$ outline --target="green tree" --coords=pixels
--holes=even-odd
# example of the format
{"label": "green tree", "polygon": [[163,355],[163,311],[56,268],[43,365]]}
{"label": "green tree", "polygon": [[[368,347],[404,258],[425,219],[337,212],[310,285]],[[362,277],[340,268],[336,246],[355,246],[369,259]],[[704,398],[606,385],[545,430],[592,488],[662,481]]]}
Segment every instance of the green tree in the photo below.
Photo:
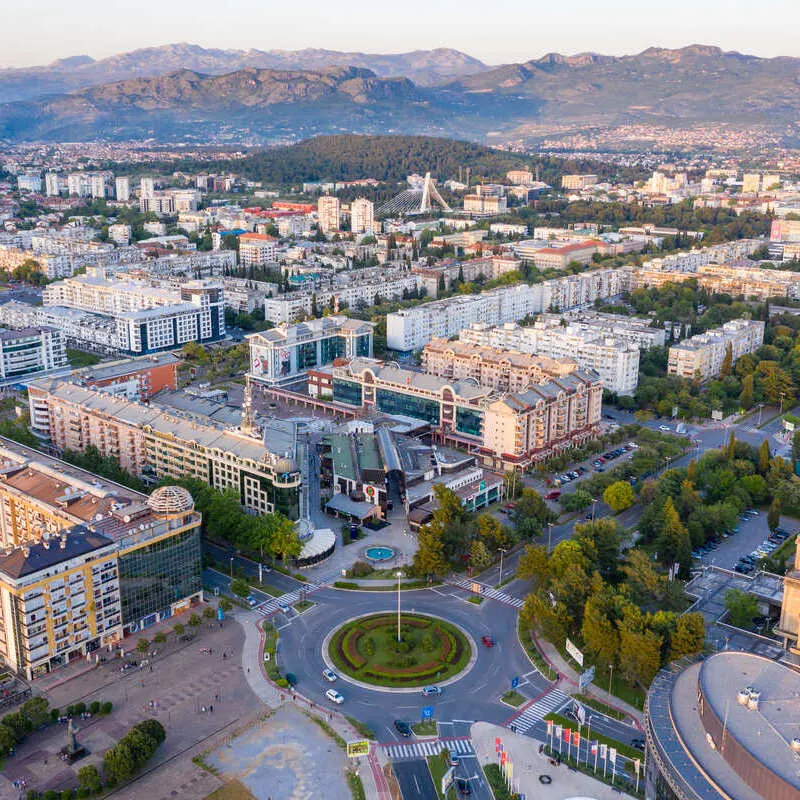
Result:
{"label": "green tree", "polygon": [[90,794],[94,794],[99,793],[102,787],[102,783],[99,771],[95,765],[91,764],[83,767],[78,770],[77,777],[79,788],[84,790]]}
{"label": "green tree", "polygon": [[760,475],[746,475],[739,479],[740,486],[748,493],[754,504],[759,505],[765,502],[769,496],[769,492],[767,484],[764,478]]}
{"label": "green tree", "polygon": [[732,371],[733,363],[732,344],[728,342],[725,355],[720,368],[719,377],[722,378],[728,377]]}
{"label": "green tree", "polygon": [[210,606],[206,606],[203,611],[203,617],[207,620],[213,620],[215,616],[215,610]]}
{"label": "green tree", "polygon": [[591,596],[587,599],[584,611],[583,624],[581,630],[586,650],[600,663],[608,664],[616,663],[619,651],[619,632],[615,623],[614,612],[614,599],[609,589]]}
{"label": "green tree", "polygon": [[728,444],[726,450],[727,457],[729,461],[733,461],[736,456],[736,446],[735,431],[732,429],[729,436]]}
{"label": "green tree", "polygon": [[476,538],[472,543],[470,550],[470,564],[476,572],[481,572],[487,568],[492,562],[492,557],[481,539]]}
{"label": "green tree", "polygon": [[230,600],[225,597],[221,597],[219,601],[219,608],[224,612],[228,612],[232,610],[233,606]]}
{"label": "green tree", "polygon": [[767,515],[767,522],[768,528],[773,531],[780,526],[781,507],[779,497],[775,497],[770,505]]}
{"label": "green tree", "polygon": [[111,779],[118,783],[126,780],[134,775],[136,768],[136,762],[130,747],[124,741],[120,741],[106,752],[103,759],[103,770],[107,779]]}
{"label": "green tree", "polygon": [[617,481],[606,488],[603,494],[603,500],[614,512],[619,512],[631,507],[635,499],[633,489],[628,481]]}
{"label": "green tree", "polygon": [[142,653],[142,654],[147,652],[150,646],[150,642],[145,638],[142,637],[138,640],[136,648],[138,652]]}
{"label": "green tree", "polygon": [[731,589],[726,592],[725,599],[725,606],[729,615],[730,623],[736,627],[744,628],[748,628],[751,624],[754,618],[758,613],[758,601],[754,596],[744,591],[737,589]]}
{"label": "green tree", "polygon": [[420,528],[417,538],[417,550],[412,561],[412,569],[415,575],[423,577],[431,577],[445,574],[447,570],[447,560],[444,554],[444,546],[440,536],[430,525],[425,525]]}
{"label": "green tree", "polygon": [[574,537],[589,560],[591,569],[596,570],[606,579],[610,578],[615,575],[619,559],[619,553],[622,540],[622,532],[614,519],[601,518],[591,522],[574,524]]}
{"label": "green tree", "polygon": [[477,533],[479,538],[487,550],[491,555],[501,548],[506,549],[511,546],[512,542],[499,521],[494,517],[489,514],[480,514],[477,518]]}
{"label": "green tree", "polygon": [[192,613],[188,621],[189,625],[194,628],[198,627],[201,623],[201,619],[196,613]]}
{"label": "green tree", "polygon": [[754,404],[754,377],[752,373],[744,376],[742,380],[742,390],[739,399],[739,404],[743,410],[750,410]]}
{"label": "green tree", "polygon": [[579,511],[587,507],[591,504],[593,499],[590,493],[582,489],[576,489],[576,491],[569,493],[563,493],[559,499],[559,502],[563,509],[568,512]]}
{"label": "green tree", "polygon": [[520,497],[516,502],[513,514],[513,521],[517,532],[520,538],[531,539],[540,534],[544,525],[558,518],[550,511],[545,502],[535,490],[525,487]]}
{"label": "green tree", "polygon": [[644,688],[648,687],[661,665],[662,638],[647,628],[645,617],[640,610],[630,603],[624,610],[622,619],[618,624],[620,640],[619,649],[619,667],[622,674],[628,681],[635,683]]}
{"label": "green tree", "polygon": [[176,623],[173,628],[174,633],[178,636],[183,636],[185,632],[185,628],[182,623]]}
{"label": "green tree", "polygon": [[523,630],[534,630],[551,642],[563,642],[568,630],[568,613],[563,605],[557,601],[553,602],[549,597],[536,593],[527,596],[520,612],[520,624]]}
{"label": "green tree", "polygon": [[691,565],[691,542],[687,528],[682,523],[671,498],[667,498],[661,513],[662,517],[661,531],[658,542],[658,548],[660,560],[665,566],[670,567],[674,564],[679,564],[679,575],[687,578]]}
{"label": "green tree", "polygon": [[534,592],[548,584],[550,574],[549,569],[549,556],[545,547],[538,545],[528,545],[519,560],[516,574],[518,579],[531,581],[532,587]]}
{"label": "green tree", "polygon": [[17,740],[12,730],[6,724],[0,724],[0,756],[4,756],[17,744]]}
{"label": "green tree", "polygon": [[762,475],[766,475],[770,465],[771,455],[769,441],[765,438],[759,447],[758,456],[758,472]]}
{"label": "green tree", "polygon": [[685,656],[697,654],[703,650],[705,639],[705,624],[703,615],[698,612],[689,612],[678,617],[675,628],[670,640],[670,649],[669,660],[675,660]]}
{"label": "green tree", "polygon": [[230,588],[231,592],[237,596],[242,598],[248,596],[251,592],[250,587],[246,580],[239,578],[235,578],[231,581]]}
{"label": "green tree", "polygon": [[36,696],[26,701],[22,707],[21,711],[28,719],[33,729],[38,729],[48,723],[50,718],[49,703],[44,697]]}
{"label": "green tree", "polygon": [[641,606],[653,604],[659,604],[664,594],[666,581],[664,576],[658,573],[646,551],[640,548],[634,548],[628,552],[626,561],[622,568],[622,572],[625,576],[625,585],[633,601]]}

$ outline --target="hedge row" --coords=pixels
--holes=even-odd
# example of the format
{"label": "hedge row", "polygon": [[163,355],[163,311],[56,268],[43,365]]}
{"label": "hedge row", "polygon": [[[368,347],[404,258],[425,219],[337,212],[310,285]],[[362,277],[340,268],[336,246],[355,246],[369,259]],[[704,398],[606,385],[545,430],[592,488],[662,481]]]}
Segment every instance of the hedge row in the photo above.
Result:
{"label": "hedge row", "polygon": [[358,628],[350,628],[341,640],[341,648],[343,657],[349,662],[354,669],[359,669],[366,664],[366,660],[359,653],[357,648],[358,642],[365,632]]}

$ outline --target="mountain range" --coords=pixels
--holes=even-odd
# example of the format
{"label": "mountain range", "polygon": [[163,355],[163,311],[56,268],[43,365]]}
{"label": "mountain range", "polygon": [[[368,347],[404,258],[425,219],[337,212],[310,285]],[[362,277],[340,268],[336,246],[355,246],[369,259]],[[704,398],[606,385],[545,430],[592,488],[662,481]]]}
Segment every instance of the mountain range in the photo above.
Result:
{"label": "mountain range", "polygon": [[534,126],[611,126],[642,122],[679,127],[709,122],[767,126],[791,132],[800,108],[800,59],[785,57],[765,59],[698,44],[677,50],[652,48],[631,56],[549,54],[527,62],[490,67],[455,50],[438,50],[386,56],[318,51],[242,51],[208,50],[188,44],[137,51],[96,62],[84,57],[70,58],[40,69],[0,71],[0,98],[16,90],[18,99],[0,104],[0,138],[21,139],[149,138],[194,141],[218,137],[266,142],[329,133],[419,133],[483,139],[491,133],[509,138],[523,136]]}

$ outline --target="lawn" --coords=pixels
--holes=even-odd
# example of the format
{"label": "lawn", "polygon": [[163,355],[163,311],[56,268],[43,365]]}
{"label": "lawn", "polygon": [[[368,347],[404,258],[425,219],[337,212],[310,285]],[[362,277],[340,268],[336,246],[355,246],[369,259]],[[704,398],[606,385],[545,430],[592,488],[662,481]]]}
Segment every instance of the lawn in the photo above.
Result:
{"label": "lawn", "polygon": [[438,736],[438,726],[435,720],[425,720],[411,725],[411,728],[414,734],[418,736]]}
{"label": "lawn", "polygon": [[[615,747],[619,753],[631,759],[643,759],[643,753],[635,748],[617,741],[612,738],[590,731],[586,725],[581,726],[581,731],[591,733],[590,739]],[[576,724],[575,720],[554,713],[550,713],[545,716],[544,720],[551,720],[557,725],[561,725],[574,731]]]}
{"label": "lawn", "polygon": [[102,359],[99,355],[92,353],[70,348],[66,348],[66,352],[69,363],[74,368],[79,368],[93,366],[99,363]]}
{"label": "lawn", "polygon": [[468,598],[468,602],[472,603],[476,605],[479,605],[483,603],[484,599],[482,596],[474,595],[473,595]]}
{"label": "lawn", "polygon": [[487,764],[483,769],[494,796],[498,800],[516,800],[520,796],[515,793],[509,792],[504,778],[501,772],[500,767],[496,764]]}
{"label": "lawn", "polygon": [[294,604],[293,607],[299,614],[309,609],[316,604],[312,602],[307,600],[302,600]]}
{"label": "lawn", "polygon": [[505,703],[514,707],[518,707],[524,703],[526,699],[522,694],[514,690],[510,690],[503,694],[501,700]]}
{"label": "lawn", "polygon": [[448,790],[446,799],[441,791],[441,787],[442,779],[449,769],[449,759],[447,755],[441,753],[427,757],[427,762],[439,800],[455,800],[455,789],[451,786]]}
{"label": "lawn", "polygon": [[343,625],[334,632],[329,644],[329,655],[334,664],[342,673],[366,682],[382,686],[421,686],[451,677],[464,669],[471,655],[471,645],[458,628],[442,620],[418,614],[406,614],[401,617],[400,641],[397,640],[397,617],[393,614],[375,614],[359,618]]}

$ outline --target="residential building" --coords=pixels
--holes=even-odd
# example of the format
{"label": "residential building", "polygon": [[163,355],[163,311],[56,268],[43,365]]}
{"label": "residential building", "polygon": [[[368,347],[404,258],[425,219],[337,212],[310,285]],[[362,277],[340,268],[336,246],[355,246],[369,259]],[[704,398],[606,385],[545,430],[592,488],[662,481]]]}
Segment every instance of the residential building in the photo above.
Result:
{"label": "residential building", "polygon": [[644,785],[645,797],[655,800],[704,800],[708,798],[736,798],[740,800],[796,800],[800,795],[800,779],[797,768],[798,741],[796,723],[800,715],[800,675],[788,665],[767,657],[744,651],[726,649],[701,658],[685,659],[671,664],[657,674],[648,691],[644,709],[645,764]]}
{"label": "residential building", "polygon": [[[584,335],[588,338],[592,336],[604,336],[611,337],[634,344],[641,350],[664,346],[666,338],[665,330],[660,327],[652,327],[650,319],[646,319],[600,312],[593,309],[584,309],[558,315],[559,325],[562,319],[566,321],[570,328]],[[551,319],[550,315],[544,314],[538,319]]]}
{"label": "residential building", "polygon": [[436,440],[469,449],[485,466],[499,470],[523,468],[560,450],[586,441],[596,435],[601,417],[602,387],[596,374],[577,370],[566,376],[533,386],[522,392],[498,394],[471,379],[451,380],[373,360],[357,358],[332,367],[334,401],[352,407],[364,408],[367,413],[377,412],[416,419],[429,425]]}
{"label": "residential building", "polygon": [[358,235],[367,234],[371,235],[375,229],[374,216],[374,203],[364,198],[355,199],[351,204],[351,229],[352,233]]}
{"label": "residential building", "polygon": [[242,267],[247,268],[257,266],[261,267],[271,263],[275,262],[276,242],[275,237],[257,233],[245,233],[238,236],[239,248],[239,262]]}
{"label": "residential building", "polygon": [[92,188],[90,173],[77,172],[69,174],[67,180],[68,195],[84,198],[91,196]]}
{"label": "residential building", "polygon": [[45,173],[45,194],[49,197],[58,197],[62,189],[62,181],[61,177],[58,173],[50,172]]}
{"label": "residential building", "polygon": [[507,209],[507,200],[505,196],[500,196],[490,192],[484,186],[477,186],[474,194],[465,195],[463,201],[463,207],[464,213],[470,216],[475,217],[497,216],[506,213]]}
{"label": "residential building", "polygon": [[258,431],[252,432],[205,421],[170,408],[164,409],[154,398],[146,405],[104,391],[64,381],[39,381],[28,388],[32,431],[58,453],[67,449],[82,452],[92,444],[105,456],[116,458],[122,467],[148,483],[156,483],[164,477],[193,476],[220,490],[235,489],[245,508],[256,513],[280,511],[293,520],[299,517],[300,473],[293,459],[285,454],[294,450],[294,441],[275,441],[276,453],[265,446]]}
{"label": "residential building", "polygon": [[533,173],[529,170],[520,169],[518,170],[511,170],[507,172],[506,177],[511,184],[518,185],[529,185],[533,183],[534,179]]}
{"label": "residential building", "polygon": [[124,634],[136,632],[184,610],[202,598],[200,539],[200,518],[187,491],[174,485],[157,488],[150,497],[11,441],[0,438],[0,457],[4,466],[0,478],[0,657],[9,667],[31,680],[78,657],[85,657],[121,640]]}
{"label": "residential building", "polygon": [[524,254],[521,249],[515,248],[517,255],[524,259],[531,257],[534,264],[539,270],[552,269],[564,270],[573,262],[583,265],[591,264],[595,254],[604,250],[605,246],[603,242],[589,240],[582,243],[576,243],[557,246],[551,246],[535,249],[530,255]]}
{"label": "residential building", "polygon": [[326,234],[338,231],[340,227],[340,202],[338,197],[327,195],[323,195],[318,199],[317,206],[318,221],[321,231]]}
{"label": "residential building", "polygon": [[434,337],[449,338],[477,322],[495,325],[522,320],[527,316],[551,309],[566,310],[589,306],[598,298],[604,299],[619,295],[630,281],[624,270],[599,269],[553,279],[532,285],[522,284],[485,291],[477,295],[464,295],[424,304],[387,315],[387,345],[390,349],[406,352],[420,349]]}
{"label": "residential building", "polygon": [[96,173],[91,175],[90,179],[91,185],[91,194],[94,199],[104,199],[106,195],[105,175],[101,173]]}
{"label": "residential building", "polygon": [[532,326],[524,327],[512,323],[496,326],[485,324],[474,324],[462,331],[460,337],[466,352],[471,348],[490,347],[556,359],[572,360],[583,369],[595,371],[599,376],[604,388],[619,395],[633,395],[638,382],[639,350],[637,345],[594,331],[586,332],[577,327],[563,326],[560,317],[545,315],[537,318]]}
{"label": "residential building", "polygon": [[780,620],[775,633],[782,638],[784,648],[790,651],[795,657],[800,655],[800,546],[795,551],[794,562],[791,569],[787,572],[783,579],[783,597]]}
{"label": "residential building", "polygon": [[571,174],[569,175],[563,175],[561,183],[563,189],[570,190],[580,190],[588,188],[595,185],[599,182],[597,175],[591,174]]}
{"label": "residential building", "polygon": [[155,194],[155,188],[154,179],[151,177],[143,177],[140,179],[139,198],[152,198]]}
{"label": "residential building", "polygon": [[576,370],[579,364],[568,358],[557,359],[490,346],[435,338],[422,349],[422,368],[426,373],[453,380],[472,379],[496,392],[522,392],[530,385],[546,382],[550,379],[564,377]]}
{"label": "residential building", "polygon": [[735,319],[718,328],[694,336],[670,347],[667,373],[690,379],[698,376],[703,380],[716,377],[719,373],[729,347],[732,355],[733,363],[741,356],[755,351],[763,344],[765,323],[758,320]]}
{"label": "residential building", "polygon": [[176,391],[178,387],[177,367],[183,361],[173,353],[162,353],[144,357],[100,364],[76,371],[70,380],[80,385],[114,394],[132,401],[137,400],[145,404],[155,395],[164,390]]}
{"label": "residential building", "polygon": [[127,245],[130,243],[131,233],[131,226],[124,224],[113,224],[108,227],[108,234],[109,238],[114,244],[123,245]]}
{"label": "residential building", "polygon": [[65,337],[60,330],[49,327],[37,327],[18,330],[8,330],[0,329],[0,381],[8,382],[16,381],[29,376],[64,368],[68,366]]}
{"label": "residential building", "polygon": [[131,195],[130,178],[122,176],[115,178],[115,197],[118,202],[129,202]]}
{"label": "residential building", "polygon": [[17,175],[17,187],[20,192],[25,192],[40,193],[42,189],[42,181],[40,173],[28,173],[26,174]]}
{"label": "residential building", "polygon": [[330,316],[291,325],[282,325],[276,328],[246,336],[250,349],[250,375],[254,381],[272,385],[294,382],[303,377],[307,370],[329,364],[340,358],[373,357],[373,327],[371,323],[340,316]]}

